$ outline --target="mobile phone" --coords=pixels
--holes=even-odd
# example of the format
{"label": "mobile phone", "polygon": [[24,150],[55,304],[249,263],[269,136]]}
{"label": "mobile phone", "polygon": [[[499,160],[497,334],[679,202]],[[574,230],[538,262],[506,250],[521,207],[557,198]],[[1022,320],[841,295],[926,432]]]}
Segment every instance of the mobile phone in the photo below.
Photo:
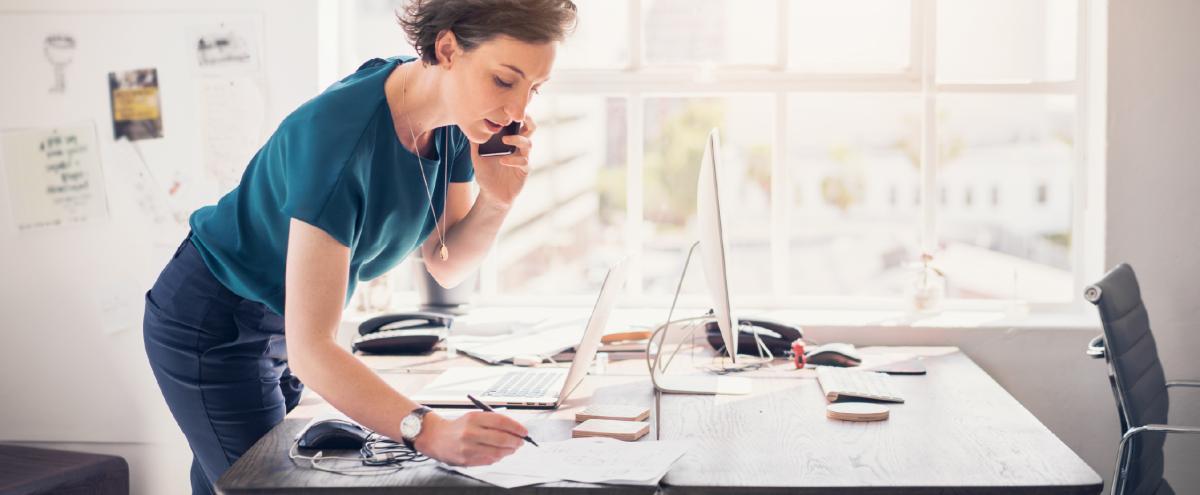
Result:
{"label": "mobile phone", "polygon": [[486,142],[479,146],[479,152],[480,156],[498,156],[511,154],[517,150],[515,146],[509,145],[502,142],[502,138],[506,136],[518,134],[521,129],[522,123],[515,120],[496,133]]}

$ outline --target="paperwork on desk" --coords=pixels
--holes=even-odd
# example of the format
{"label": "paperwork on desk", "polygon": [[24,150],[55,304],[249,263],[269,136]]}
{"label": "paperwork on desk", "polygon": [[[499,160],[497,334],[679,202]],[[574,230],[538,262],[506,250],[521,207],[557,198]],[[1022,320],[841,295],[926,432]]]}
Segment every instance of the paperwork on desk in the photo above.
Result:
{"label": "paperwork on desk", "polygon": [[446,468],[488,483],[507,488],[564,480],[591,483],[654,485],[666,474],[671,465],[689,450],[691,441],[656,441],[628,442],[602,437],[583,437],[557,442],[542,443],[540,447],[525,445],[509,456],[492,465],[468,467],[442,465]]}

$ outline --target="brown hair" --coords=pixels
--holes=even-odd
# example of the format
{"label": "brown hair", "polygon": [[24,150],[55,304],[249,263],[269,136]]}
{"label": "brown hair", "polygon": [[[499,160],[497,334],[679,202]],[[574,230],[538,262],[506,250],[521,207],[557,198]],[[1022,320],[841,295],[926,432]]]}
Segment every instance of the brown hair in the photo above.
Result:
{"label": "brown hair", "polygon": [[577,8],[571,0],[411,0],[403,13],[397,12],[397,18],[409,40],[425,64],[437,65],[435,44],[439,35],[446,30],[451,31],[464,51],[469,51],[499,35],[505,35],[526,43],[545,43],[563,40],[568,33],[573,30],[576,22]]}

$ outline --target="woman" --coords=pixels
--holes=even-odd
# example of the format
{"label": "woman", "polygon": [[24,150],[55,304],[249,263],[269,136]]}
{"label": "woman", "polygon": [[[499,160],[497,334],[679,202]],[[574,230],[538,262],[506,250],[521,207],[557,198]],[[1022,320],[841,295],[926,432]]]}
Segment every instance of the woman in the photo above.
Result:
{"label": "woman", "polygon": [[[428,270],[442,286],[453,287],[478,267],[526,179],[535,124],[524,110],[552,69],[557,44],[574,23],[576,8],[570,0],[413,0],[400,21],[421,60],[372,60],[290,114],[251,161],[239,185],[216,204],[196,210],[189,221],[192,229],[147,295],[144,328],[146,350],[157,381],[194,454],[191,475],[193,491],[206,494],[224,471],[295,406],[305,384],[354,420],[389,437],[406,440],[420,452],[449,464],[487,465],[517,450],[527,432],[518,422],[496,413],[470,413],[450,422],[395,391],[334,340],[343,309],[357,282],[384,274],[419,245]],[[523,121],[521,134],[503,138],[517,150],[510,156],[480,157],[476,147],[512,121]]]}

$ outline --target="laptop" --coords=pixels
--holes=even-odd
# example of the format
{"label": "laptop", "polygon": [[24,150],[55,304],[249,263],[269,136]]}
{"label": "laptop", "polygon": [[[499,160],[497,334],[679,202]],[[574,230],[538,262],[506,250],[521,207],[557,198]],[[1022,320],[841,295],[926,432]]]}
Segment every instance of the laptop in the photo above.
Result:
{"label": "laptop", "polygon": [[626,278],[626,261],[622,260],[609,270],[602,285],[597,301],[590,316],[571,365],[568,369],[559,368],[471,367],[449,368],[410,399],[428,406],[472,406],[466,395],[470,394],[488,405],[513,408],[556,409],[583,379],[597,352],[609,318]]}

